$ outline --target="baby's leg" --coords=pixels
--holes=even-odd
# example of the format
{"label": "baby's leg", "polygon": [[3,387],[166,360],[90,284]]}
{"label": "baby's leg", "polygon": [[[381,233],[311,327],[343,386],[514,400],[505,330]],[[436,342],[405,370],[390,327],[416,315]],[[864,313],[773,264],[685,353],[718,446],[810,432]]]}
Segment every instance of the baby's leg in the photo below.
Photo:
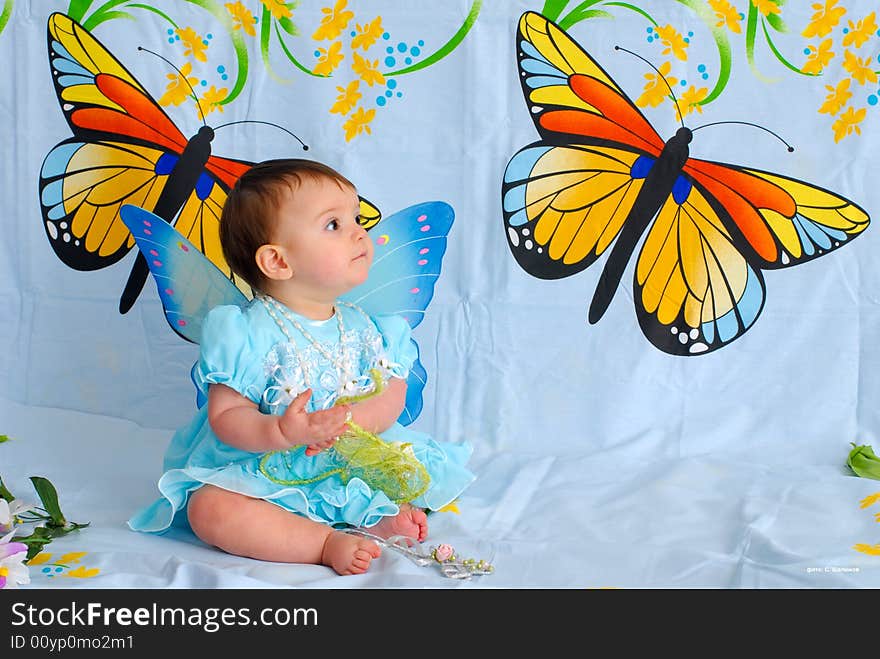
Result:
{"label": "baby's leg", "polygon": [[201,540],[232,554],[268,561],[327,565],[340,574],[360,574],[368,569],[373,558],[377,558],[381,552],[379,546],[371,540],[335,531],[327,526],[284,510],[273,504],[205,484],[192,495],[188,508],[188,517],[193,530]]}
{"label": "baby's leg", "polygon": [[374,526],[367,529],[370,533],[386,539],[396,535],[401,535],[422,542],[426,539],[428,534],[427,515],[422,509],[414,507],[409,504],[402,504],[398,515],[391,517],[383,517],[381,521]]}

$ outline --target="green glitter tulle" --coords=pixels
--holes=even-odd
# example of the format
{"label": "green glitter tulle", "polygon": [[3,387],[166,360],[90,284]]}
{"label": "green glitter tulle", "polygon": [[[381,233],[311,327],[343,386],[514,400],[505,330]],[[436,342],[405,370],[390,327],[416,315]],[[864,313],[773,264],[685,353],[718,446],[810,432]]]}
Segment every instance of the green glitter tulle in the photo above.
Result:
{"label": "green glitter tulle", "polygon": [[[424,493],[430,485],[430,477],[425,467],[416,458],[410,443],[387,442],[349,420],[349,428],[328,451],[334,467],[314,477],[306,479],[280,479],[270,474],[266,463],[277,451],[268,453],[260,460],[259,469],[264,476],[275,483],[294,486],[310,484],[338,474],[345,485],[353,478],[359,478],[373,489],[382,491],[394,502],[398,504],[411,501]],[[339,399],[335,405],[357,402],[379,394],[384,388],[384,383],[376,371],[370,371],[375,387],[371,392],[360,396]],[[291,450],[304,450],[304,445]]]}

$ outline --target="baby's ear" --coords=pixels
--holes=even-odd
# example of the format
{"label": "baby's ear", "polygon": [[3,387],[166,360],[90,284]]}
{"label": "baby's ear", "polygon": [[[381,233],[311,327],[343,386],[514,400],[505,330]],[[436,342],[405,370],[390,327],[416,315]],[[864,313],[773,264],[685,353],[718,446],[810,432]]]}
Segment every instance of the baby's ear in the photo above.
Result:
{"label": "baby's ear", "polygon": [[290,279],[293,275],[293,270],[287,259],[283,249],[278,246],[270,244],[266,244],[259,247],[256,253],[255,258],[257,264],[262,273],[270,280],[283,280]]}

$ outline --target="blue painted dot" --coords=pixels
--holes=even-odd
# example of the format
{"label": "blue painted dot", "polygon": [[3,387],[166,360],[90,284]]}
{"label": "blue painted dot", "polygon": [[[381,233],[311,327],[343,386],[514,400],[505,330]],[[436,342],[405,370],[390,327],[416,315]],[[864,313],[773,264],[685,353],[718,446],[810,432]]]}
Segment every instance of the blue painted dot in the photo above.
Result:
{"label": "blue painted dot", "polygon": [[410,53],[415,57],[418,57],[420,54],[420,50],[419,48],[414,46],[410,49]]}
{"label": "blue painted dot", "polygon": [[390,34],[388,32],[384,32],[382,36],[382,37],[384,40],[388,40],[390,38]]}
{"label": "blue painted dot", "polygon": [[222,80],[224,81],[228,80],[228,76],[227,74],[223,74],[221,77]]}
{"label": "blue painted dot", "polygon": [[49,573],[51,570],[51,568],[49,567],[44,567],[42,570],[43,573]]}
{"label": "blue painted dot", "polygon": [[174,41],[173,37],[169,37],[168,40],[169,43],[172,44],[174,43]]}
{"label": "blue painted dot", "polygon": [[387,82],[387,87],[391,89],[395,89],[397,85],[397,81],[393,79],[389,79]]}
{"label": "blue painted dot", "polygon": [[804,48],[803,53],[806,55],[810,55],[811,52],[809,48]]}
{"label": "blue painted dot", "polygon": [[654,41],[654,37],[649,36],[647,39],[647,40],[649,43]]}
{"label": "blue painted dot", "polygon": [[648,34],[652,33],[653,32],[653,28],[650,26],[648,26],[646,30]]}
{"label": "blue painted dot", "polygon": [[320,57],[321,54],[320,51],[316,50],[314,52],[314,56],[316,57]]}
{"label": "blue painted dot", "polygon": [[351,31],[350,34],[350,35],[353,39],[356,35],[356,31]]}
{"label": "blue painted dot", "polygon": [[408,65],[412,64],[412,60],[410,57],[406,57],[404,61]]}
{"label": "blue painted dot", "polygon": [[706,71],[706,65],[704,64],[700,64],[699,66],[698,64],[697,70],[701,73]]}
{"label": "blue painted dot", "polygon": [[707,73],[703,73],[701,77],[702,77],[703,80],[708,80],[709,76]]}
{"label": "blue painted dot", "polygon": [[398,98],[402,97],[402,92],[397,92],[396,95]]}
{"label": "blue painted dot", "polygon": [[391,98],[392,94],[392,92],[390,91],[386,91],[385,94],[386,97]]}
{"label": "blue painted dot", "polygon": [[873,106],[877,105],[878,101],[878,97],[876,95],[872,94],[868,96],[867,100],[868,104]]}
{"label": "blue painted dot", "polygon": [[175,35],[175,40],[178,41],[180,40],[180,36],[179,35]]}
{"label": "blue painted dot", "polygon": [[683,79],[680,81],[680,85],[683,87],[685,87],[687,85],[687,81]]}
{"label": "blue painted dot", "polygon": [[376,101],[377,105],[381,106],[385,106],[386,104],[386,99],[384,96],[380,96],[376,98]]}
{"label": "blue painted dot", "polygon": [[201,86],[207,86],[207,81],[205,80],[201,80],[200,83]]}
{"label": "blue painted dot", "polygon": [[204,46],[209,46],[209,41],[207,40],[203,40],[202,42]]}
{"label": "blue painted dot", "polygon": [[693,37],[694,36],[694,32],[693,31],[689,31],[688,34],[689,37]]}
{"label": "blue painted dot", "polygon": [[224,73],[225,71],[225,66],[223,65],[219,65],[217,68],[217,72],[220,73]]}
{"label": "blue painted dot", "polygon": [[399,42],[397,46],[398,51],[402,53],[406,52],[408,47],[406,43],[402,42]]}
{"label": "blue painted dot", "polygon": [[[425,43],[423,39],[422,41],[421,39],[417,42],[419,47],[424,47]],[[878,35],[880,35],[880,32],[878,32]]]}
{"label": "blue painted dot", "polygon": [[[172,35],[174,32],[175,31],[171,28],[170,27],[167,31],[167,34]],[[46,569],[43,570],[46,571]]]}
{"label": "blue painted dot", "polygon": [[683,40],[684,42],[689,44],[690,42],[690,38],[686,37]]}
{"label": "blue painted dot", "polygon": [[56,573],[59,573],[63,571],[63,568],[61,567],[56,567],[55,570]]}
{"label": "blue painted dot", "polygon": [[391,54],[395,51],[394,50],[392,46],[388,46],[386,49],[386,53]]}
{"label": "blue painted dot", "polygon": [[396,61],[394,57],[389,57],[385,58],[384,62],[387,67],[393,67],[396,65]]}
{"label": "blue painted dot", "polygon": [[849,32],[849,28],[844,28],[843,31],[844,34],[847,34]]}

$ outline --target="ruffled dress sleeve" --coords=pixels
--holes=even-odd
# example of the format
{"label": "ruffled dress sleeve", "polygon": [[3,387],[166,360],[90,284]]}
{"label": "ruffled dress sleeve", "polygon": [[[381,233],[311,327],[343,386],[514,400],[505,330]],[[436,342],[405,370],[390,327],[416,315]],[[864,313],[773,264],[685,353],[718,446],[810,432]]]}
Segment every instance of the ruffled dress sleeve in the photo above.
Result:
{"label": "ruffled dress sleeve", "polygon": [[412,338],[412,329],[403,317],[396,315],[384,315],[373,318],[382,338],[385,356],[390,363],[389,368],[393,376],[405,379],[418,355],[418,346]]}
{"label": "ruffled dress sleeve", "polygon": [[202,394],[207,398],[209,384],[222,384],[233,389],[256,404],[260,403],[267,379],[263,365],[263,357],[254,344],[254,334],[251,330],[249,317],[242,308],[235,305],[224,305],[212,309],[206,316],[202,326],[201,347],[199,360],[193,375],[194,382]]}

